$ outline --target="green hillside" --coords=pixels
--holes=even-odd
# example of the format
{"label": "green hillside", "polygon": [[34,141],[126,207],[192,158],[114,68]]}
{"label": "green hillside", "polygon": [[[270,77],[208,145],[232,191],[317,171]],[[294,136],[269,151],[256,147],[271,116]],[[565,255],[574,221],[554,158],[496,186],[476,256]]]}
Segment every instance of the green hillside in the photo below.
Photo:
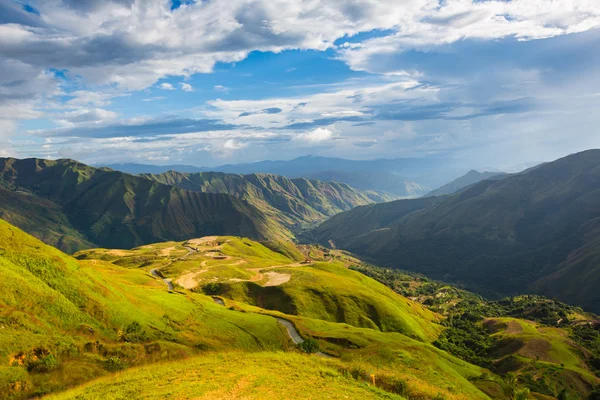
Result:
{"label": "green hillside", "polygon": [[[388,332],[399,332],[414,338],[431,341],[435,339],[441,330],[440,317],[420,305],[398,295],[383,285],[357,272],[349,270],[341,261],[315,262],[300,261],[273,251],[259,243],[244,238],[228,237],[213,237],[204,239],[191,240],[185,243],[169,243],[146,246],[126,252],[99,249],[83,251],[74,255],[81,259],[96,259],[110,261],[129,267],[141,267],[149,270],[166,263],[168,258],[175,257],[175,261],[160,269],[162,276],[185,288],[220,296],[269,310],[326,321],[343,323]],[[184,245],[199,250],[187,254]]]}
{"label": "green hillside", "polygon": [[[72,258],[0,220],[0,398],[19,399],[67,390],[54,398],[219,398],[263,398],[268,395],[290,398],[320,397],[319,388],[327,388],[328,398],[469,399],[506,398],[502,391],[507,370],[517,374],[515,390],[528,386],[538,393],[552,393],[567,388],[584,397],[600,383],[590,370],[586,347],[595,345],[582,332],[574,340],[568,330],[518,319],[506,320],[485,308],[489,318],[476,322],[491,339],[486,356],[494,361],[489,370],[457,358],[464,355],[451,346],[445,350],[440,341],[452,340],[457,325],[453,321],[463,307],[432,307],[420,298],[407,299],[384,285],[395,286],[383,278],[380,283],[351,267],[360,261],[344,253],[282,242],[259,243],[245,238],[212,236],[180,242],[155,243],[128,250],[95,249],[82,251]],[[533,340],[533,345],[501,347],[510,334],[521,344]],[[416,290],[427,281],[412,277],[407,287]],[[575,311],[567,313],[572,320],[588,317]],[[305,342],[297,350],[292,331]],[[539,339],[547,340],[551,347],[535,347]],[[524,360],[515,368],[505,360]],[[521,332],[511,328],[515,323],[527,327]],[[466,299],[476,296],[454,288]],[[464,329],[458,336],[473,340]],[[303,354],[318,350],[322,356]],[[286,320],[291,329],[283,325],[277,318]],[[111,374],[129,368],[126,374]]]}
{"label": "green hillside", "polygon": [[281,223],[295,232],[300,228],[319,222],[338,213],[349,210],[357,206],[394,200],[397,198],[393,195],[369,190],[358,190],[344,183],[326,182],[301,178],[291,179],[281,176],[266,174],[258,174],[240,175],[215,172],[187,173],[171,171],[156,175],[150,174],[140,175],[148,179],[187,190],[208,193],[225,193],[239,198],[253,205],[265,213],[268,217]]}
{"label": "green hillside", "polygon": [[[487,368],[504,377],[500,384],[502,390],[513,377],[512,386],[527,388],[531,391],[531,398],[596,399],[590,392],[600,389],[600,324],[599,317],[576,307],[537,295],[525,295],[491,301],[459,288],[412,273],[375,267],[362,263],[353,268],[383,283],[403,295],[426,306],[431,310],[446,317],[442,323],[446,328],[434,343],[437,347],[474,364]],[[476,385],[494,398],[494,388],[488,382],[478,381]]]}
{"label": "green hillside", "polygon": [[89,247],[92,243],[98,246],[125,248],[166,240],[182,240],[211,233],[224,234],[236,234],[258,239],[287,237],[291,234],[275,221],[270,219],[253,206],[237,198],[224,194],[200,193],[183,190],[141,178],[106,169],[96,169],[71,160],[52,161],[36,159],[16,160],[18,159],[0,159],[0,184],[5,190],[0,195],[8,201],[0,203],[0,211],[6,219],[41,239],[66,251],[71,251]]}
{"label": "green hillside", "polygon": [[597,274],[600,207],[600,150],[591,150],[567,157],[497,181],[491,180],[483,181],[455,195],[431,199],[427,205],[423,199],[398,201],[381,205],[371,205],[340,214],[327,221],[313,231],[313,237],[325,244],[332,243],[339,248],[344,248],[383,264],[407,270],[417,271],[438,279],[463,283],[480,292],[490,295],[504,295],[533,291],[586,307],[593,311],[600,311],[600,274]]}
{"label": "green hillside", "polygon": [[[438,395],[448,399],[487,398],[467,379],[481,376],[481,369],[453,357],[422,341],[397,333],[286,314],[229,300],[226,308],[204,295],[178,287],[173,291],[143,268],[135,268],[136,257],[126,250],[100,250],[84,252],[77,261],[0,220],[0,306],[0,398],[19,399],[63,390],[127,368],[147,366],[117,378],[136,381],[137,399],[145,393],[157,396],[162,392],[209,396],[212,382],[228,382],[220,390],[228,391],[232,386],[241,385],[240,393],[258,399],[261,392],[246,392],[245,377],[227,372],[241,368],[239,352],[252,352],[243,365],[256,375],[248,377],[258,389],[271,387],[274,393],[289,393],[290,384],[281,380],[280,369],[297,367],[296,384],[332,386],[332,396],[342,396],[353,392],[379,398],[415,398]],[[333,359],[280,352],[295,350],[284,327],[274,317],[284,318],[293,323],[304,338],[314,338]],[[242,240],[231,244],[230,252],[248,258],[248,263],[296,262],[255,242]],[[109,385],[115,378],[111,377],[78,389],[73,393],[88,393],[88,397],[106,390],[109,399],[132,393],[122,386]],[[172,242],[144,247],[148,253],[162,256],[167,263],[182,259],[191,250]],[[187,377],[194,377],[212,370],[205,381],[189,387],[177,370],[185,364]],[[160,389],[161,385],[147,386],[143,382],[152,377],[169,376],[169,389]],[[412,311],[410,307],[403,311],[414,319],[426,320],[435,314],[425,310]],[[156,362],[189,358],[185,363],[152,365]],[[185,245],[201,249],[206,242],[202,239]],[[113,262],[92,258],[93,254],[111,258]],[[377,376],[376,386],[371,383],[371,373]],[[431,363],[425,370],[418,366],[424,362]],[[182,386],[173,382],[181,378]],[[293,285],[294,278],[285,285]]]}

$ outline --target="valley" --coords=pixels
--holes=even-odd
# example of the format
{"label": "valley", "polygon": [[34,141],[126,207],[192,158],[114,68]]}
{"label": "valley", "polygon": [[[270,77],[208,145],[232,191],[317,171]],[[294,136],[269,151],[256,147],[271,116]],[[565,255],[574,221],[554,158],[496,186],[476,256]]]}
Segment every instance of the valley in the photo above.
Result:
{"label": "valley", "polygon": [[[418,276],[406,275],[366,264],[347,253],[314,245],[300,246],[284,241],[256,242],[243,237],[217,236],[140,246],[130,250],[90,249],[67,256],[1,221],[0,265],[3,273],[0,324],[0,355],[7,361],[0,370],[1,386],[11,399],[56,392],[50,399],[138,396],[229,397],[261,398],[267,393],[291,397],[299,384],[312,387],[310,396],[319,397],[318,390],[327,386],[329,398],[341,398],[349,393],[362,398],[503,399],[507,373],[517,373],[519,378],[511,390],[557,396],[562,392],[585,396],[600,384],[590,367],[593,350],[582,353],[572,336],[570,324],[580,321],[588,327],[595,317],[575,308],[558,307],[568,324],[557,328],[553,318],[538,322],[525,312],[511,318],[509,308],[501,309],[468,292]],[[462,320],[464,311],[482,315],[468,321],[487,336],[484,361],[462,354],[454,332],[470,341],[466,328],[452,321]],[[269,273],[287,276],[275,283]],[[291,367],[293,380],[280,376]],[[126,368],[127,374],[110,375]]]}
{"label": "valley", "polygon": [[459,283],[488,297],[494,298],[525,293],[535,293],[557,298],[595,312],[600,311],[598,284],[598,223],[600,216],[600,150],[588,150],[550,162],[520,173],[482,181],[452,195],[398,201],[361,207],[337,215],[312,230],[310,238],[323,244],[351,251],[377,264],[415,271],[440,280]]}
{"label": "valley", "polygon": [[600,134],[600,0],[0,0],[0,400],[600,400]]}
{"label": "valley", "polygon": [[313,226],[331,216],[357,206],[392,200],[397,197],[387,193],[357,190],[345,184],[303,179],[292,180],[274,175],[239,175],[212,173],[189,175],[173,172],[157,175],[135,176],[104,168],[96,168],[71,160],[53,160],[0,158],[0,217],[61,250],[72,253],[85,248],[100,247],[128,248],[165,240],[183,240],[193,237],[214,234],[233,234],[261,240],[270,239],[292,240],[300,231]]}

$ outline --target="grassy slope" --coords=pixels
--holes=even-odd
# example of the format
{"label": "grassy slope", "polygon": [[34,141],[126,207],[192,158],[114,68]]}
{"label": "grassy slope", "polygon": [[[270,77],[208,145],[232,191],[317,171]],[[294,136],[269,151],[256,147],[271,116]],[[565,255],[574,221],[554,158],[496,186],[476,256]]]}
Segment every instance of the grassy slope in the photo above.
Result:
{"label": "grassy slope", "polygon": [[[62,241],[69,243],[78,241],[82,246],[93,242],[98,246],[128,248],[147,243],[174,239],[181,240],[210,233],[227,234],[237,234],[258,239],[289,237],[290,233],[278,223],[268,218],[256,208],[237,198],[224,194],[190,192],[119,172],[94,168],[69,160],[50,161],[35,159],[18,160],[12,159],[0,159],[0,185],[13,191],[19,190],[28,192],[38,197],[32,202],[52,202],[47,209],[58,212],[56,219],[49,220],[41,213],[44,207],[31,206],[32,200],[22,204],[12,201],[10,209],[11,221],[41,238],[57,244],[62,244],[53,232],[57,230],[56,225],[64,219],[69,220],[64,229],[71,240]],[[39,226],[32,227],[32,221],[41,222]],[[67,246],[59,246],[65,250],[72,250]],[[77,233],[69,234],[70,229],[75,229]]]}
{"label": "grassy slope", "polygon": [[0,217],[13,225],[18,226],[46,243],[70,253],[85,248],[95,246],[86,240],[84,236],[73,227],[63,209],[53,202],[25,193],[11,191],[0,188]]}
{"label": "grassy slope", "polygon": [[[363,264],[356,268],[389,286],[402,295],[412,298],[447,317],[443,324],[448,327],[434,344],[458,356],[482,365],[487,365],[496,372],[503,374],[510,372],[516,373],[520,384],[529,388],[534,396],[557,396],[564,388],[571,393],[571,398],[586,398],[590,391],[600,386],[600,380],[594,373],[597,350],[594,340],[594,327],[597,316],[585,312],[579,308],[538,296],[529,295],[517,296],[496,301],[488,301],[470,292],[411,273],[379,268]],[[476,385],[493,393],[499,389],[498,385],[486,380],[477,380]],[[582,334],[587,340],[581,341]]]}
{"label": "grassy slope", "polygon": [[592,389],[600,384],[600,379],[589,370],[584,361],[585,350],[568,338],[568,330],[540,325],[530,321],[512,318],[494,318],[484,321],[484,325],[493,336],[496,342],[490,354],[495,359],[495,363],[499,371],[509,371],[518,372],[520,379],[529,384],[532,389],[538,388],[543,393],[550,395],[559,393],[563,388],[567,388],[573,393],[583,396]]}
{"label": "grassy slope", "polygon": [[[198,247],[200,251],[174,263],[160,271],[175,282],[183,275],[201,270],[197,277],[198,289],[208,284],[213,294],[218,294],[267,309],[277,310],[285,313],[334,322],[344,322],[355,326],[397,332],[423,340],[434,340],[440,332],[439,317],[421,305],[402,297],[383,285],[357,272],[349,270],[340,262],[316,262],[309,264],[297,264],[299,258],[288,258],[289,250],[279,246],[279,254],[261,244],[244,238],[230,237],[219,237]],[[169,254],[176,258],[185,254],[180,244],[166,243],[146,246],[126,252],[116,252],[109,250],[89,250],[76,254],[78,258],[111,260],[125,266],[150,269],[167,261],[164,255]],[[290,281],[279,286],[264,287],[265,280],[251,281],[260,268],[268,268],[275,266],[283,267],[263,270],[263,274],[270,271],[290,275]],[[209,255],[223,255],[229,259],[215,260]]]}
{"label": "grassy slope", "polygon": [[599,292],[593,289],[598,285],[597,275],[589,274],[590,279],[583,282],[577,277],[588,276],[588,271],[595,271],[598,258],[595,244],[600,232],[597,228],[600,206],[600,150],[592,150],[572,155],[521,174],[512,175],[498,181],[483,181],[458,194],[444,198],[439,203],[405,215],[400,212],[395,220],[383,220],[384,226],[361,224],[368,212],[372,215],[379,216],[391,213],[390,208],[403,209],[417,200],[400,201],[388,204],[367,206],[338,215],[323,224],[313,232],[322,243],[333,240],[338,246],[394,267],[421,272],[438,279],[462,282],[479,291],[489,294],[512,294],[532,289],[598,311]]}
{"label": "grassy slope", "polygon": [[[112,376],[75,390],[72,395],[96,396],[101,393],[118,398],[126,397],[160,396],[170,393],[183,397],[220,395],[262,397],[261,388],[284,397],[304,396],[310,385],[329,386],[333,395],[355,394],[359,397],[399,398],[366,384],[370,379],[369,373],[376,373],[379,388],[417,396],[442,394],[447,399],[485,398],[466,378],[479,376],[481,369],[459,361],[427,344],[399,334],[292,316],[284,316],[295,322],[307,337],[310,330],[327,346],[326,336],[340,336],[345,330],[350,341],[358,343],[360,348],[348,349],[334,342],[328,350],[341,356],[341,360],[324,360],[278,353],[289,346],[287,336],[272,316],[282,314],[242,304],[246,313],[220,306],[205,296],[186,291],[169,293],[162,282],[151,277],[143,269],[123,267],[116,265],[123,256],[132,267],[137,262],[132,251],[90,251],[82,253],[86,260],[76,260],[44,244],[0,220],[0,270],[3,278],[0,282],[0,398],[18,399],[61,390],[108,374],[106,361],[115,356],[131,367],[197,355],[199,351],[211,350],[225,353],[208,353],[187,363],[162,364],[145,367],[130,374]],[[266,265],[288,258],[248,239],[229,244],[232,251],[260,261]],[[35,349],[41,349],[57,358],[59,365],[47,371],[28,369],[34,360]],[[178,257],[183,253],[173,242],[155,246],[144,246],[141,251],[166,257],[173,252]],[[133,321],[142,326],[143,334],[132,339],[127,330]],[[242,355],[230,351],[277,351],[269,354]],[[92,254],[103,254],[115,263],[90,258]],[[282,381],[282,371],[289,371],[290,381]],[[131,386],[111,384],[116,379]],[[196,380],[198,376],[211,376],[205,380]],[[252,369],[254,375],[241,374]],[[315,397],[322,393],[314,389]],[[423,369],[425,362],[432,363]]]}
{"label": "grassy slope", "polygon": [[[249,350],[282,349],[286,337],[274,319],[254,314],[236,313],[215,305],[210,298],[201,295],[191,294],[185,296],[169,294],[162,285],[143,271],[125,269],[103,262],[80,262],[44,244],[0,220],[0,266],[2,278],[0,282],[0,353],[0,385],[4,394],[19,381],[19,386],[28,388],[23,394],[57,390],[107,373],[103,367],[103,360],[113,355],[123,358],[127,364],[134,365],[162,359],[172,359],[195,353],[200,349],[232,349]],[[60,367],[48,374],[29,373],[25,367],[10,367],[9,361],[19,353],[30,355],[34,348],[44,348],[60,360]],[[146,337],[144,344],[124,343],[118,339],[118,332],[135,321],[140,322]],[[104,352],[84,350],[86,343],[101,343]],[[154,343],[159,350],[156,354],[150,354],[146,345]]]}
{"label": "grassy slope", "polygon": [[146,174],[142,176],[155,181],[187,190],[209,193],[226,193],[242,199],[255,206],[269,216],[287,226],[291,229],[315,223],[340,212],[349,210],[357,206],[396,199],[393,195],[379,194],[358,190],[346,184],[333,182],[325,182],[301,178],[293,179],[275,175],[263,174],[238,175],[215,172],[193,173],[182,173],[174,171],[156,175]]}
{"label": "grassy slope", "polygon": [[372,399],[401,399],[401,397],[387,393],[368,384],[359,382],[350,377],[344,376],[334,361],[288,353],[259,353],[250,355],[246,353],[226,353],[201,357],[189,360],[185,364],[174,363],[137,369],[114,377],[101,379],[76,389],[49,398],[52,399],[95,399],[100,398],[108,400],[128,398],[163,399],[167,398],[222,399],[259,399],[272,398],[285,399],[296,398],[317,399],[345,399],[349,398]]}

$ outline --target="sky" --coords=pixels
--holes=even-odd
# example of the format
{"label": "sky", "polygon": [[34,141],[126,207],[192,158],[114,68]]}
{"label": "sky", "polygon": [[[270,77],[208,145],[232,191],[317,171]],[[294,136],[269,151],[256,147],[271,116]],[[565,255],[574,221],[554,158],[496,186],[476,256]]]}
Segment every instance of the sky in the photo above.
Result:
{"label": "sky", "polygon": [[314,155],[358,159],[417,157],[446,157],[472,168],[509,169],[521,164],[555,159],[566,154],[600,146],[600,8],[597,0],[217,0],[0,0],[0,156],[54,158],[71,158],[93,164],[125,163],[213,165]]}

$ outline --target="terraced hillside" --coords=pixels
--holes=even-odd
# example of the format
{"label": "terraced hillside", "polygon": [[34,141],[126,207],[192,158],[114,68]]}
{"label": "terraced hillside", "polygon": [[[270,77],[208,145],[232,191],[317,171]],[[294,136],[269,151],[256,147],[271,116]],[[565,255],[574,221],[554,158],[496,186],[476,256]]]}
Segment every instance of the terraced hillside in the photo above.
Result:
{"label": "terraced hillside", "polygon": [[215,172],[185,173],[170,171],[156,175],[150,174],[140,175],[148,179],[187,190],[208,193],[225,193],[239,198],[253,205],[270,218],[278,221],[293,231],[322,221],[338,213],[349,210],[357,206],[394,200],[398,197],[388,193],[369,190],[358,190],[344,183],[326,182],[301,178],[291,179],[282,176],[267,174],[256,174],[240,175]]}
{"label": "terraced hillside", "polygon": [[45,241],[66,251],[72,251],[93,246],[128,248],[147,243],[168,240],[182,240],[211,233],[224,234],[236,234],[258,239],[287,237],[291,234],[282,226],[251,205],[235,197],[224,194],[202,193],[187,191],[111,170],[93,168],[71,160],[52,161],[37,159],[20,160],[4,157],[0,162],[0,197],[4,200],[0,204],[0,216]]}
{"label": "terraced hillside", "polygon": [[[259,312],[288,320],[304,336],[316,339],[321,351],[336,358],[357,357],[376,365],[381,365],[382,348],[398,344],[403,350],[393,350],[404,361],[432,365],[433,359],[416,355],[431,347],[423,344],[431,341],[440,349],[491,370],[477,379],[472,379],[473,384],[492,398],[502,398],[513,373],[516,380],[510,384],[515,393],[529,390],[538,398],[554,398],[562,392],[576,398],[585,398],[600,385],[600,380],[595,374],[595,360],[600,354],[595,348],[600,342],[583,341],[576,334],[580,327],[591,327],[596,317],[577,308],[542,298],[525,296],[500,302],[487,302],[475,294],[418,276],[368,266],[347,253],[316,246],[297,246],[284,242],[258,243],[247,239],[232,237],[208,237],[184,242],[172,242],[140,247],[129,251],[96,249],[79,252],[76,256],[81,259],[109,261],[127,267],[154,271],[173,285],[175,291],[185,288],[193,292],[211,295],[226,307],[244,312]],[[600,334],[593,330],[578,334],[600,339]],[[531,327],[523,335],[511,326]],[[436,369],[444,369],[443,365],[436,364]],[[446,356],[439,353],[443,364]],[[393,291],[410,297],[397,296]],[[512,321],[504,328],[504,321]]]}

